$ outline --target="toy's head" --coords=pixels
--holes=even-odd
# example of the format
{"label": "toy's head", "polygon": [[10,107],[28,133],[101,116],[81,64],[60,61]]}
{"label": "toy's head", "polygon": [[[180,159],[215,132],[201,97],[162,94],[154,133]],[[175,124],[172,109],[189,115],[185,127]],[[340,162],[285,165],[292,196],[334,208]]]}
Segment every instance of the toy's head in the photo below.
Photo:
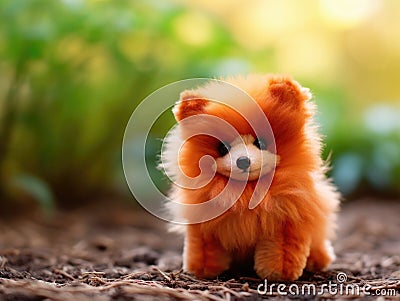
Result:
{"label": "toy's head", "polygon": [[179,126],[179,134],[184,142],[180,146],[178,165],[187,177],[197,178],[201,173],[208,174],[215,173],[215,177],[223,177],[241,181],[254,181],[276,170],[290,166],[294,167],[306,164],[315,164],[309,155],[312,148],[307,137],[306,125],[312,114],[313,109],[307,101],[311,96],[308,90],[301,87],[298,83],[287,77],[281,76],[254,76],[243,78],[228,79],[225,83],[217,83],[213,82],[197,89],[183,92],[173,111]]}

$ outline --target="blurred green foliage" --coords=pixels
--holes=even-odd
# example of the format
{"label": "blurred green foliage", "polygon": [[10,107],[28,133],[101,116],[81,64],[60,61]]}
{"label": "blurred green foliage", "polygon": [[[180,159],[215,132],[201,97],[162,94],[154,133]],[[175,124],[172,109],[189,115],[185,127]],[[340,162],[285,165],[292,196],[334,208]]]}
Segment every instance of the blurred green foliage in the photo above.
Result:
{"label": "blurred green foliage", "polygon": [[[126,193],[120,159],[121,144],[125,126],[136,105],[146,96],[156,89],[173,81],[194,77],[208,77],[253,71],[262,72],[277,71],[275,59],[279,49],[269,46],[251,51],[233,35],[228,26],[218,17],[187,5],[166,1],[125,0],[113,1],[53,0],[2,0],[0,7],[0,202],[11,203],[27,199],[37,199],[43,207],[51,209],[54,199],[61,205],[78,204],[85,200],[98,198],[110,193]],[[399,158],[400,128],[398,124],[384,132],[373,132],[363,120],[363,115],[346,114],[346,103],[348,96],[338,83],[327,84],[305,78],[316,94],[321,113],[319,117],[328,141],[327,153],[333,148],[333,163],[339,166],[332,171],[343,192],[350,193],[369,186],[375,191],[399,194],[400,164]],[[196,35],[185,32],[186,27],[195,19]],[[164,133],[166,128],[159,128],[158,133]],[[150,154],[157,154],[152,148]]]}
{"label": "blurred green foliage", "polygon": [[[101,1],[97,2],[30,0],[8,0],[0,2],[0,79],[5,93],[1,93],[1,141],[0,160],[3,196],[9,190],[13,178],[21,174],[27,174],[43,181],[62,204],[75,203],[86,198],[100,196],[114,189],[116,176],[123,184],[120,159],[120,152],[124,128],[132,111],[143,98],[157,88],[172,81],[195,76],[209,76],[208,70],[230,50],[233,42],[218,21],[213,22],[214,36],[207,48],[194,48],[180,41],[172,32],[175,20],[185,13],[185,8],[171,4],[167,5],[154,1]],[[28,194],[33,190],[20,183],[18,188],[27,190]]]}

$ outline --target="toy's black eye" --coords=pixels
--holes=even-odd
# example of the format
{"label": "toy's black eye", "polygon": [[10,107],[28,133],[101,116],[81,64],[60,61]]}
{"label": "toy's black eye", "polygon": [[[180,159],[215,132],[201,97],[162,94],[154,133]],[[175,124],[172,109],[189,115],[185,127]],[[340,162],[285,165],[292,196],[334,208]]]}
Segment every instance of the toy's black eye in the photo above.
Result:
{"label": "toy's black eye", "polygon": [[253,144],[258,148],[261,150],[266,150],[268,146],[266,140],[263,138],[257,137],[259,138],[256,138]]}
{"label": "toy's black eye", "polygon": [[228,143],[224,142],[221,142],[218,146],[218,151],[221,156],[225,156],[228,153],[231,148],[231,147]]}

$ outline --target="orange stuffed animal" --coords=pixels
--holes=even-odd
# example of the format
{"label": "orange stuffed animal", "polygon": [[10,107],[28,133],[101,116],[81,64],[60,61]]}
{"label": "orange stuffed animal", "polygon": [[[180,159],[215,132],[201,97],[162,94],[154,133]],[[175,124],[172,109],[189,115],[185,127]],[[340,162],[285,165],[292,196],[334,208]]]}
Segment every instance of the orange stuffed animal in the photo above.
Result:
{"label": "orange stuffed animal", "polygon": [[[271,280],[297,280],[305,270],[318,271],[327,267],[335,257],[330,241],[333,237],[335,228],[335,218],[339,203],[339,194],[326,176],[326,164],[321,158],[321,138],[312,119],[315,109],[314,103],[310,102],[311,94],[288,76],[274,75],[251,75],[247,77],[229,78],[226,82],[239,88],[253,98],[269,122],[274,137],[270,137],[267,131],[256,134],[249,121],[244,118],[240,112],[218,101],[225,97],[245,110],[248,117],[253,114],[243,97],[227,96],[212,84],[203,86],[195,90],[183,92],[173,111],[178,123],[177,130],[166,138],[166,150],[163,160],[170,175],[180,178],[178,169],[190,178],[196,178],[201,173],[212,174],[212,179],[197,189],[173,186],[170,196],[175,202],[186,204],[200,204],[208,201],[222,192],[230,180],[232,189],[243,184],[243,191],[236,195],[232,207],[215,218],[201,222],[189,223],[185,227],[184,269],[200,278],[212,278],[233,267],[244,267],[251,263],[259,277]],[[213,123],[191,122],[184,123],[185,118],[206,115],[216,117],[230,124],[238,133],[236,137],[229,133],[220,132],[218,138],[203,134],[204,127],[213,127]],[[250,209],[248,205],[257,184],[264,188],[265,192],[257,207]],[[213,157],[213,163],[201,169],[199,163],[205,155]],[[196,210],[189,212],[174,212],[178,215],[196,216]],[[172,156],[178,156],[178,164],[173,164]],[[224,198],[230,198],[230,191],[225,191]],[[197,135],[192,134],[197,128],[201,133]]]}

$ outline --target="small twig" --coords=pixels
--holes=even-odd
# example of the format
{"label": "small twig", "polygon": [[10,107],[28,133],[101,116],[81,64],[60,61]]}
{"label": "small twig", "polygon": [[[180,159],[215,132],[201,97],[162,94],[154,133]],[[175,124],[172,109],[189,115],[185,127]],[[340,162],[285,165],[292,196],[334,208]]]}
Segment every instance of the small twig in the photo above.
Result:
{"label": "small twig", "polygon": [[183,273],[183,269],[178,270],[180,271],[175,272],[171,272],[170,274],[172,279],[174,280],[178,277]]}
{"label": "small twig", "polygon": [[97,275],[101,276],[106,274],[103,272],[92,271],[90,272],[84,272],[80,275],[83,277],[85,277],[93,275]]}
{"label": "small twig", "polygon": [[73,281],[76,280],[74,277],[66,272],[59,269],[55,269],[54,272],[54,273],[59,274]]}
{"label": "small twig", "polygon": [[261,280],[262,282],[262,280],[258,278],[246,277],[240,277],[239,280],[254,282],[255,282],[259,283]]}
{"label": "small twig", "polygon": [[229,292],[225,292],[225,297],[227,301],[231,301],[231,294]]}
{"label": "small twig", "polygon": [[154,266],[153,269],[154,270],[158,272],[169,282],[171,282],[171,277],[168,276],[165,272],[161,271],[158,267]]}
{"label": "small twig", "polygon": [[150,273],[146,272],[133,272],[135,273],[131,273],[123,276],[120,278],[126,280],[132,279],[136,279],[136,278],[144,275],[148,275]]}
{"label": "small twig", "polygon": [[194,282],[204,282],[191,276],[185,273],[183,273],[179,275],[182,279],[183,278],[187,280],[190,280]]}
{"label": "small twig", "polygon": [[6,257],[0,256],[0,269],[3,269],[7,263],[8,261],[8,259]]}
{"label": "small twig", "polygon": [[90,277],[88,280],[91,282],[95,282],[96,284],[96,282],[102,285],[106,285],[110,283],[109,282],[102,279],[102,278],[96,276],[92,276],[94,277]]}
{"label": "small twig", "polygon": [[219,286],[209,286],[209,289],[212,289],[221,290],[235,296],[235,297],[242,298],[244,296],[248,296],[251,294],[244,292],[237,292],[223,285]]}
{"label": "small twig", "polygon": [[121,289],[125,292],[135,294],[141,294],[157,296],[162,295],[167,295],[174,298],[182,300],[193,300],[193,297],[188,293],[183,291],[177,290],[172,289],[167,287],[147,287],[142,285],[138,285],[132,284],[130,285],[125,286]]}

